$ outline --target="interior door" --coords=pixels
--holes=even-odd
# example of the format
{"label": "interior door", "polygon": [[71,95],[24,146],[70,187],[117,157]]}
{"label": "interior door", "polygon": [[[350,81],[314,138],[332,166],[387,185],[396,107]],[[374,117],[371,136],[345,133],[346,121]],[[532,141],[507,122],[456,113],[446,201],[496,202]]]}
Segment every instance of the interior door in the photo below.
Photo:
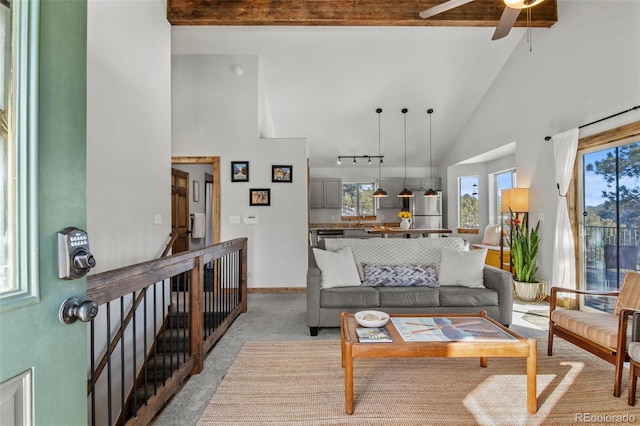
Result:
{"label": "interior door", "polygon": [[174,244],[172,252],[173,254],[189,250],[189,237],[188,233],[189,229],[189,173],[173,168],[172,169],[172,234],[178,236]]}
{"label": "interior door", "polygon": [[86,296],[86,279],[59,280],[57,274],[56,232],[68,226],[75,226],[86,230],[86,145],[86,1],[0,2],[0,9],[10,5],[11,13],[22,18],[14,21],[14,44],[16,55],[13,62],[22,64],[19,69],[14,68],[14,91],[18,104],[13,123],[27,134],[11,136],[11,145],[21,151],[19,155],[29,169],[15,172],[16,179],[3,183],[6,189],[15,183],[16,199],[8,203],[8,211],[16,212],[15,243],[7,244],[17,262],[13,279],[27,291],[22,294],[4,294],[0,304],[0,404],[0,424],[87,425],[87,325],[79,321],[71,325],[63,325],[58,318],[59,308],[66,298]]}

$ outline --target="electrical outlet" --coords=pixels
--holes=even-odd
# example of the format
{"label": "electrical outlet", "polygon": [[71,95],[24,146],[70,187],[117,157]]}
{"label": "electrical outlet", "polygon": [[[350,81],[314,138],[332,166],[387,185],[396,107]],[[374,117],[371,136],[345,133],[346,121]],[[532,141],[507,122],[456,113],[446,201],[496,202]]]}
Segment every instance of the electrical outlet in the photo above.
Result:
{"label": "electrical outlet", "polygon": [[155,214],[154,217],[154,223],[155,225],[159,225],[162,224],[162,215],[160,214]]}

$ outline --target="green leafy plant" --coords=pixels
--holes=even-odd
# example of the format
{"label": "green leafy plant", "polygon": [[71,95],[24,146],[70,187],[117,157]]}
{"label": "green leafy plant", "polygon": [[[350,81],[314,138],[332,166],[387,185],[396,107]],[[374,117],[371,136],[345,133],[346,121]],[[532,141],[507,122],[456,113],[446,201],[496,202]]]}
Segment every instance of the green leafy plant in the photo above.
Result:
{"label": "green leafy plant", "polygon": [[538,231],[540,223],[539,220],[533,229],[528,229],[527,224],[527,213],[525,213],[521,221],[517,215],[510,211],[511,217],[511,237],[509,242],[511,258],[514,269],[514,278],[516,281],[532,283],[537,282],[536,276],[537,270],[537,254],[540,240]]}

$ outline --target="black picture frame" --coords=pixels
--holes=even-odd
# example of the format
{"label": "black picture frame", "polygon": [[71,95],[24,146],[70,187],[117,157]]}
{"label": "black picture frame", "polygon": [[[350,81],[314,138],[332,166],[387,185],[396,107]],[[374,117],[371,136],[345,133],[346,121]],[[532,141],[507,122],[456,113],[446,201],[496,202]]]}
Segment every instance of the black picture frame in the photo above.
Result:
{"label": "black picture frame", "polygon": [[271,197],[269,188],[252,188],[249,190],[250,202],[250,206],[270,206]]}
{"label": "black picture frame", "polygon": [[292,175],[293,169],[292,165],[272,165],[272,182],[279,183],[292,183]]}
{"label": "black picture frame", "polygon": [[249,161],[231,161],[231,182],[249,182]]}

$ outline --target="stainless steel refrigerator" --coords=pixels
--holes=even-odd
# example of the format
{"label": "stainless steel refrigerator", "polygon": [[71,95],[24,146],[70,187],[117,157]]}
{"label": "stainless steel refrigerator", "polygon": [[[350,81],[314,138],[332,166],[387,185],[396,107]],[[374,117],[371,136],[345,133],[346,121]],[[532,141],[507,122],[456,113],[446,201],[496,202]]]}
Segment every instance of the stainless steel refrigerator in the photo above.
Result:
{"label": "stainless steel refrigerator", "polygon": [[416,229],[442,229],[442,191],[437,191],[439,195],[432,197],[426,197],[422,196],[423,191],[415,190],[413,199],[411,197],[412,227]]}

